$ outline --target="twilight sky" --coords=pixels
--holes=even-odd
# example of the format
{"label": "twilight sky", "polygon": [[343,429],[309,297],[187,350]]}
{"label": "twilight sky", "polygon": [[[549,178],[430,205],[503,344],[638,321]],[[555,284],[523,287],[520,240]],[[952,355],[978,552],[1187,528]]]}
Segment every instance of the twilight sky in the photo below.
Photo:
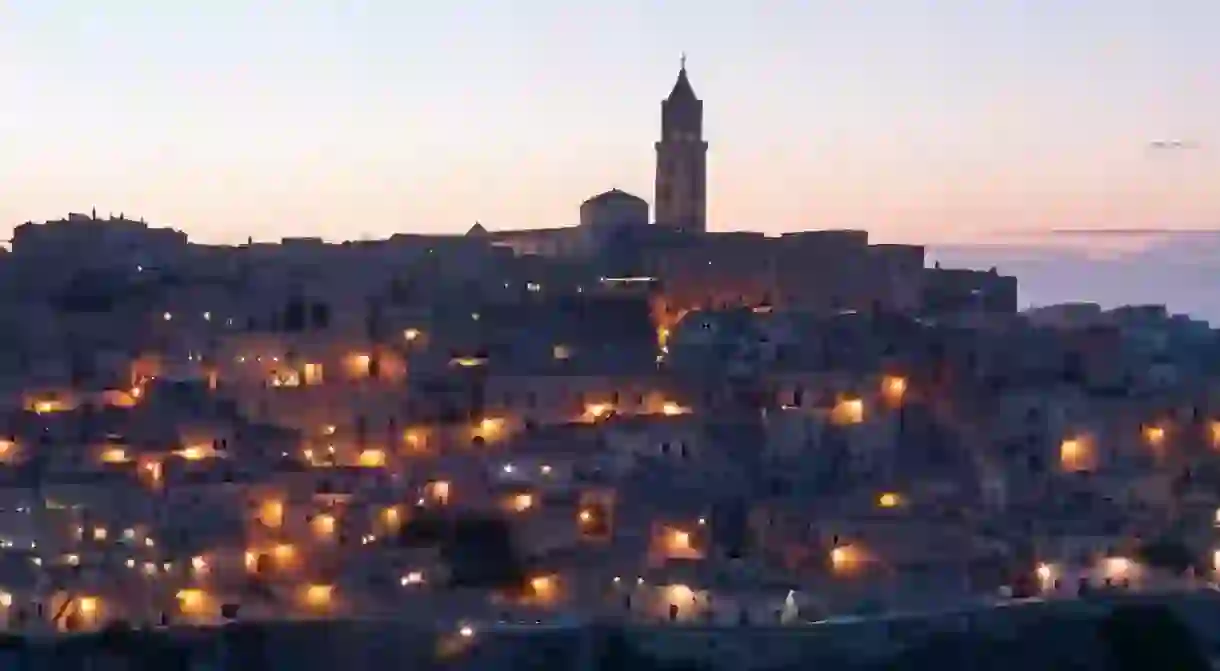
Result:
{"label": "twilight sky", "polygon": [[[965,244],[1000,240],[1012,233],[1064,228],[1220,228],[1220,3],[1207,0],[664,0],[470,0],[426,3],[413,0],[206,0],[0,0],[0,234],[26,219],[43,220],[74,211],[123,212],[187,230],[195,240],[223,242],[307,234],[339,239],[405,231],[461,232],[478,219],[491,229],[573,225],[580,200],[615,185],[650,199],[660,98],[669,91],[684,49],[695,89],[705,101],[710,155],[710,225],[713,230],[862,227],[881,240]],[[1198,141],[1198,149],[1151,151],[1149,140]]]}

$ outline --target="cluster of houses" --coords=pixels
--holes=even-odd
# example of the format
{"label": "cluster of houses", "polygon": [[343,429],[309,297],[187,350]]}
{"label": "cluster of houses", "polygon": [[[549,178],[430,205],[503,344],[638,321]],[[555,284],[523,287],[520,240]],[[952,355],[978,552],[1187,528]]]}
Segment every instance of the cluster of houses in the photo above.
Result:
{"label": "cluster of houses", "polygon": [[[1075,598],[1084,587],[1136,590],[1183,577],[1146,561],[1150,544],[1178,544],[1193,580],[1208,581],[1220,503],[1220,405],[1214,400],[1220,341],[1208,325],[1149,306],[1107,310],[1081,303],[1017,312],[1014,280],[994,272],[924,268],[921,247],[869,246],[866,234],[838,230],[772,238],[645,228],[589,249],[522,249],[534,232],[420,236],[335,245],[307,238],[227,247],[192,244],[178,231],[92,214],[18,227],[0,266],[0,619],[6,628],[90,629],[115,621],[175,623],[267,618],[415,618],[426,622],[543,621],[608,616],[646,623],[772,623],[807,621],[872,611],[940,607],[1004,595]],[[894,256],[916,256],[913,266],[862,261]]]}

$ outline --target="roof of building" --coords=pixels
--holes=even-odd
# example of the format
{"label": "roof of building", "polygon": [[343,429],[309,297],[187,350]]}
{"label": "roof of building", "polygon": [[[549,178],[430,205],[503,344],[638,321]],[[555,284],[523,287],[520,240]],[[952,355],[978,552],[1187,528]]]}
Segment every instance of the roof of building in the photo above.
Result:
{"label": "roof of building", "polygon": [[583,204],[590,204],[615,201],[617,200],[647,203],[644,199],[616,188],[611,189],[588,199]]}
{"label": "roof of building", "polygon": [[670,101],[682,99],[683,100],[698,100],[698,99],[689,81],[684,63],[679,72],[678,77],[667,99]]}

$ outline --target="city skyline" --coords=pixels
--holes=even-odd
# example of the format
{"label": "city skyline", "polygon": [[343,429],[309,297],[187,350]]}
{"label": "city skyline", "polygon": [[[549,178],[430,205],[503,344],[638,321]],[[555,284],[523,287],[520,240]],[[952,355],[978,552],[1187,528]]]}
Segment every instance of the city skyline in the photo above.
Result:
{"label": "city skyline", "polygon": [[[614,186],[654,201],[651,185],[661,106],[685,50],[692,83],[707,105],[709,229],[781,232],[818,228],[866,228],[880,241],[975,244],[1063,228],[1220,229],[1220,196],[1209,192],[1205,175],[1214,173],[1220,78],[1205,29],[1217,9],[1131,0],[1056,12],[1048,2],[993,4],[986,12],[932,1],[869,11],[826,3],[778,4],[762,15],[738,4],[712,16],[685,2],[654,12],[641,3],[563,7],[539,0],[515,13],[502,3],[478,2],[409,15],[386,2],[312,2],[283,11],[218,2],[205,15],[122,2],[103,11],[70,1],[19,4],[0,13],[0,75],[13,84],[15,104],[0,113],[8,140],[0,166],[7,193],[0,206],[4,227],[74,211],[126,212],[187,231],[197,241],[230,243],[305,235],[334,239],[386,236],[395,232],[462,233],[476,220],[493,230],[574,225],[580,200]],[[1054,235],[1051,246],[1074,244]]]}

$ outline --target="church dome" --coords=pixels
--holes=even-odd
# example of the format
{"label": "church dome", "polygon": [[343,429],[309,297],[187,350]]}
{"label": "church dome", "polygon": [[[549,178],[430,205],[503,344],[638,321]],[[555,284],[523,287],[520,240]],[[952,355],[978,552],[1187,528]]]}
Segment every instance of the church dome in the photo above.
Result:
{"label": "church dome", "polygon": [[643,199],[618,189],[612,189],[586,200],[580,207],[580,221],[582,226],[602,229],[629,226],[648,225],[650,205]]}
{"label": "church dome", "polygon": [[583,204],[606,203],[621,201],[641,203],[647,204],[645,200],[634,195],[616,188],[612,189],[587,199]]}

